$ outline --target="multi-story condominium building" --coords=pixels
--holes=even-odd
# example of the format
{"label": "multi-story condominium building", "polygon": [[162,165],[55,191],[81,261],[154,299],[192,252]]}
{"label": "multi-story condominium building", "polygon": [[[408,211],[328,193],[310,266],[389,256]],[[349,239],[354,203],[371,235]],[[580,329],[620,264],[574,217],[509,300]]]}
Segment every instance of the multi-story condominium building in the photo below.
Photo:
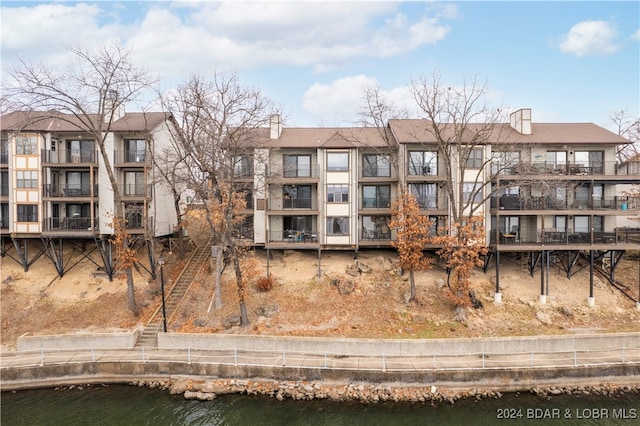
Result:
{"label": "multi-story condominium building", "polygon": [[460,203],[459,199],[450,199],[444,189],[448,182],[463,191],[454,191],[457,197],[474,197],[470,202],[481,204],[475,212],[485,218],[486,242],[490,249],[485,268],[495,264],[498,277],[500,252],[517,258],[532,275],[537,268],[548,272],[550,262],[561,265],[570,277],[580,260],[592,265],[596,259],[608,264],[611,280],[617,264],[626,250],[640,248],[640,223],[634,228],[616,226],[619,218],[639,215],[640,200],[622,192],[621,185],[639,185],[640,177],[633,167],[618,167],[615,148],[629,141],[599,126],[588,123],[533,123],[529,108],[512,113],[510,123],[499,124],[491,131],[495,138],[476,143],[462,168],[459,164],[447,164],[426,120],[391,120],[385,129],[363,128],[283,128],[278,117],[273,117],[271,129],[261,129],[261,143],[249,154],[235,159],[235,171],[244,170],[242,176],[251,204],[243,237],[267,249],[318,249],[343,249],[356,250],[368,247],[388,247],[396,237],[390,228],[391,204],[403,187],[415,195],[423,213],[432,219],[434,232],[450,232],[452,203]]}
{"label": "multi-story condominium building", "polygon": [[[115,232],[112,223],[116,202],[113,190],[98,143],[72,115],[31,112],[14,112],[1,117],[2,147],[0,158],[2,191],[0,218],[1,223],[2,257],[7,255],[22,263],[26,271],[30,264],[43,254],[52,260],[60,276],[65,272],[65,262],[62,258],[65,244],[83,248],[84,256],[93,260],[86,243],[94,241],[100,255],[100,264],[111,278],[115,267],[110,238]],[[126,232],[134,239],[149,244],[153,237],[171,234],[178,219],[171,194],[159,177],[152,161],[153,153],[169,145],[169,126],[173,125],[171,117],[163,113],[123,113],[115,118],[105,139],[104,148],[118,185],[122,211],[126,220]],[[156,271],[151,246],[149,259],[151,270]]]}

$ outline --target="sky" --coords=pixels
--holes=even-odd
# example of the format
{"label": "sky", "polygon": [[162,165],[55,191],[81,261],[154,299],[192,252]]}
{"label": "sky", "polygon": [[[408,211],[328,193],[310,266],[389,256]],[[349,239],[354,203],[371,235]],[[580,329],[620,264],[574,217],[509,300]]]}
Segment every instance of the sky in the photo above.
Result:
{"label": "sky", "polygon": [[640,1],[571,1],[567,2],[479,1],[446,2],[434,1],[391,2],[373,1],[253,1],[94,1],[0,2],[1,68],[2,85],[7,85],[18,58],[54,68],[67,66],[71,57],[66,47],[71,44],[93,49],[115,41],[132,50],[135,63],[159,79],[159,89],[164,92],[188,80],[191,75],[218,72],[237,74],[240,84],[258,89],[283,111],[285,127],[348,126],[356,124],[365,87],[378,86],[387,97],[417,117],[421,116],[409,89],[412,82],[438,74],[442,84],[458,87],[474,79],[487,85],[486,103],[509,110],[531,108],[534,122],[592,122],[612,129],[608,115],[624,109],[632,118],[640,116]]}

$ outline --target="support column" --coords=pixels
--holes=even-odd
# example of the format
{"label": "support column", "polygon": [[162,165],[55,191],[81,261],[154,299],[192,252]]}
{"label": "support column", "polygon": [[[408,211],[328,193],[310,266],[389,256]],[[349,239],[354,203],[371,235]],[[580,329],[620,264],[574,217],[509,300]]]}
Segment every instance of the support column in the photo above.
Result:
{"label": "support column", "polygon": [[500,291],[499,278],[499,274],[500,270],[499,265],[500,253],[497,249],[495,254],[496,260],[496,284],[494,298],[494,303],[498,305],[502,303],[501,298],[502,300],[502,295]]}
{"label": "support column", "polygon": [[592,307],[595,306],[594,289],[594,254],[593,250],[589,250],[590,256],[590,282],[589,291],[588,306]]}
{"label": "support column", "polygon": [[541,283],[539,299],[540,303],[544,304],[546,303],[545,284],[545,278],[544,257],[545,253],[543,249],[542,253],[542,257],[543,257],[541,264]]}
{"label": "support column", "polygon": [[152,239],[148,238],[149,239],[145,239],[145,241],[150,268],[150,272],[153,280],[157,279],[156,268],[156,264],[155,251],[153,241]]}
{"label": "support column", "polygon": [[318,248],[318,266],[317,277],[320,278],[321,278],[321,248]]}
{"label": "support column", "polygon": [[21,263],[25,272],[28,272],[29,265],[28,260],[28,245],[26,239],[21,239],[22,243],[23,243],[23,247],[20,246],[20,241],[16,239],[12,239],[15,248],[20,258]]}
{"label": "support column", "polygon": [[266,248],[266,276],[269,277],[270,275],[270,249],[268,248]]}

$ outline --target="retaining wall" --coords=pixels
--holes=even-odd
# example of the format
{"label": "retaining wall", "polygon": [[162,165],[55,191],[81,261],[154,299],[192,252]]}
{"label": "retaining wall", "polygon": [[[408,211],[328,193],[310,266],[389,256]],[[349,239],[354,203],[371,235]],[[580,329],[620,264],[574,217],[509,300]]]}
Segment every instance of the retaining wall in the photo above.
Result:
{"label": "retaining wall", "polygon": [[454,339],[373,339],[321,338],[204,334],[168,333],[158,333],[158,349],[182,349],[211,350],[230,349],[279,352],[295,352],[357,356],[419,356],[442,355],[506,354],[534,352],[553,352],[631,348],[640,348],[640,333],[629,333],[594,335],[517,337],[500,338]]}
{"label": "retaining wall", "polygon": [[80,333],[53,335],[34,336],[27,333],[17,338],[16,348],[18,352],[38,350],[44,349],[49,350],[88,349],[92,348],[97,349],[125,349],[134,347],[141,331],[137,329],[133,331],[121,332],[95,333]]}

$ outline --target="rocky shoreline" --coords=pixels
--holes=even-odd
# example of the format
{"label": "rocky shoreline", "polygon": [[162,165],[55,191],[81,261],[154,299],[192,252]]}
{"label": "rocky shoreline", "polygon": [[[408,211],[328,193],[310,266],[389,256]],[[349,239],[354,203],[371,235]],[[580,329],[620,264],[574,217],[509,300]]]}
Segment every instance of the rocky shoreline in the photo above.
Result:
{"label": "rocky shoreline", "polygon": [[[171,381],[141,381],[129,383],[134,386],[165,389],[172,394],[183,395],[185,399],[193,399],[207,401],[215,399],[218,395],[231,394],[242,394],[273,397],[281,401],[286,399],[299,400],[309,400],[320,399],[338,402],[360,402],[366,404],[385,402],[435,403],[447,403],[452,404],[461,399],[498,399],[504,396],[502,392],[491,390],[474,388],[467,391],[456,391],[442,390],[435,386],[409,386],[397,384],[330,384],[318,382],[263,380],[213,379],[207,380],[178,379]],[[532,394],[547,398],[560,395],[588,395],[614,397],[626,394],[640,394],[640,384],[621,386],[613,384],[595,385],[535,387],[528,390]]]}

